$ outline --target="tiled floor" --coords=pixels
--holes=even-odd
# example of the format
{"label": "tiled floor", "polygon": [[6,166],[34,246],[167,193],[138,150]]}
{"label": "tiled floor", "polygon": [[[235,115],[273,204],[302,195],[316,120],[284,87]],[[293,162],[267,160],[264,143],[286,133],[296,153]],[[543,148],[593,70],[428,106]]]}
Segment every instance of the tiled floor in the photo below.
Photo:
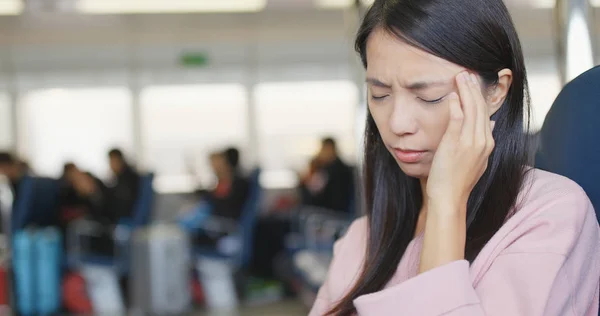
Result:
{"label": "tiled floor", "polygon": [[298,301],[292,300],[286,301],[263,306],[251,307],[242,307],[239,311],[219,312],[199,312],[193,315],[198,316],[305,316],[308,314],[308,310]]}

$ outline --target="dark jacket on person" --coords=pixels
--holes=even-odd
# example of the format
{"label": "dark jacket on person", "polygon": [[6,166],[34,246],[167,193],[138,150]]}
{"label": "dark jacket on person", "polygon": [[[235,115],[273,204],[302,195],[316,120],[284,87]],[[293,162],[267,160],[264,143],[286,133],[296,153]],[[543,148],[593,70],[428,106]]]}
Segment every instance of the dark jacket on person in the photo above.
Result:
{"label": "dark jacket on person", "polygon": [[322,171],[326,177],[324,186],[319,192],[311,192],[302,186],[303,203],[309,205],[321,207],[334,211],[349,212],[354,194],[354,180],[351,168],[337,157],[334,161],[323,167]]}
{"label": "dark jacket on person", "polygon": [[212,207],[212,211],[213,215],[236,220],[239,220],[242,214],[244,206],[249,196],[249,181],[242,176],[236,175],[233,179],[226,194],[223,195],[212,192],[206,196]]}
{"label": "dark jacket on person", "polygon": [[117,175],[115,183],[109,190],[109,205],[115,220],[118,221],[123,218],[132,218],[133,216],[134,207],[138,197],[140,177],[134,169],[128,166],[123,171],[121,174]]}

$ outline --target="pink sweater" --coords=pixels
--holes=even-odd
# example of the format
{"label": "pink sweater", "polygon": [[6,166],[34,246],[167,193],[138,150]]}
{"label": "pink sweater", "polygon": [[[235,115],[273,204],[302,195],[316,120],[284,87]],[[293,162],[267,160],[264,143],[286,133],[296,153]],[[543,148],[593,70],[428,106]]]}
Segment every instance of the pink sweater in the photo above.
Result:
{"label": "pink sweater", "polygon": [[[600,229],[592,206],[587,196],[578,185],[564,177],[538,170],[529,173],[525,188],[519,198],[518,210],[491,239],[471,265],[464,260],[451,263],[418,275],[418,268],[422,246],[422,237],[415,238],[408,247],[395,274],[382,291],[361,296],[353,301],[359,315],[415,315],[424,316],[435,315],[468,316],[483,315],[514,316],[556,316],[571,315],[597,316],[599,304],[600,264]],[[368,229],[366,217],[353,222],[344,238],[336,243],[334,253],[327,280],[320,290],[309,316],[320,316],[327,312],[354,284],[359,274],[364,257]]]}

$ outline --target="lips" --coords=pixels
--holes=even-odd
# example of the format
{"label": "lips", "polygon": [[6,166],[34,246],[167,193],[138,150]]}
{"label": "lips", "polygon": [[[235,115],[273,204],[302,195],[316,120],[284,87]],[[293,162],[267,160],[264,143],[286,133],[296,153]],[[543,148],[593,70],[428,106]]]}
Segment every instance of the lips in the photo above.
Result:
{"label": "lips", "polygon": [[393,152],[397,159],[400,161],[404,163],[416,163],[420,162],[427,151],[411,150],[405,149],[393,148]]}

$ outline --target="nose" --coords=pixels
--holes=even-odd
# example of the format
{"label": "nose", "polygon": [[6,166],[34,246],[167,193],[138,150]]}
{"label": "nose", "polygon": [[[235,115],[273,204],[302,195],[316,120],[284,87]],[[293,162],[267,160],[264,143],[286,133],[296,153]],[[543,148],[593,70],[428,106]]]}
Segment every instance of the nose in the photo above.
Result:
{"label": "nose", "polygon": [[414,114],[413,108],[410,104],[410,101],[408,101],[404,98],[398,98],[395,102],[392,112],[389,119],[389,124],[391,131],[395,134],[399,136],[414,134],[418,131],[418,125]]}

